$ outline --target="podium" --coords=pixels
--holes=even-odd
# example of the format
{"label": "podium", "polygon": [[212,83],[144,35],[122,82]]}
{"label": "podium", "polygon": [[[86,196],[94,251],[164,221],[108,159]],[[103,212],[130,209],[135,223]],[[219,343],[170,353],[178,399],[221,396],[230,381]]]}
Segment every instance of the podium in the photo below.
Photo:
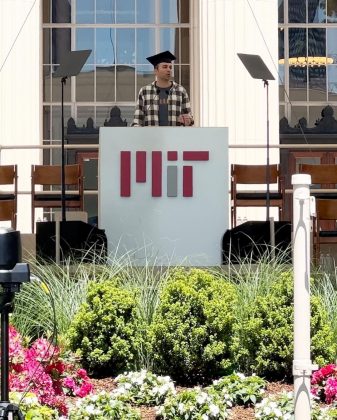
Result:
{"label": "podium", "polygon": [[126,128],[101,127],[99,138],[99,223],[99,227],[105,230],[108,242],[108,250],[119,257],[126,257],[135,265],[172,265],[215,266],[221,264],[221,242],[223,233],[229,226],[228,145],[228,128],[162,127]]}

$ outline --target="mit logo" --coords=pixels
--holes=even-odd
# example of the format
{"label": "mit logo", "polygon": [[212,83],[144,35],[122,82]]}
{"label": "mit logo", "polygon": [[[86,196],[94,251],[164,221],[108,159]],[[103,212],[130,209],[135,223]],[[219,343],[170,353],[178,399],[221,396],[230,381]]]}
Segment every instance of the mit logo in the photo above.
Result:
{"label": "mit logo", "polygon": [[[120,180],[120,193],[121,197],[131,197],[131,151],[121,151]],[[152,197],[162,197],[163,154],[160,150],[151,152],[152,162]],[[178,166],[174,165],[167,165],[167,197],[177,197],[178,193]],[[147,151],[136,151],[136,183],[147,183],[147,178],[146,167],[147,155]],[[189,165],[183,165],[183,197],[193,197],[193,166]],[[209,161],[209,151],[183,151],[183,161]],[[178,151],[167,151],[167,161],[172,162],[178,161]]]}

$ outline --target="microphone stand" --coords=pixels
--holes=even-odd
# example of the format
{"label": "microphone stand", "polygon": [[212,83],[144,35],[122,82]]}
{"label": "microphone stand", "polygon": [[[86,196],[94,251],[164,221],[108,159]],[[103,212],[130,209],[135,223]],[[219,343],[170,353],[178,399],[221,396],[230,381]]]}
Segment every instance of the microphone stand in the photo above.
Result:
{"label": "microphone stand", "polygon": [[61,198],[62,218],[62,222],[66,221],[65,190],[65,149],[64,145],[65,141],[64,130],[64,86],[66,83],[67,76],[61,78],[61,120],[62,124],[61,153]]}
{"label": "microphone stand", "polygon": [[267,106],[266,115],[267,113],[267,145],[266,152],[267,150],[266,167],[266,217],[267,221],[269,221],[270,211],[270,155],[270,149],[269,145],[270,141],[269,136],[269,85],[268,80],[264,79],[263,78],[264,87],[266,88]]}

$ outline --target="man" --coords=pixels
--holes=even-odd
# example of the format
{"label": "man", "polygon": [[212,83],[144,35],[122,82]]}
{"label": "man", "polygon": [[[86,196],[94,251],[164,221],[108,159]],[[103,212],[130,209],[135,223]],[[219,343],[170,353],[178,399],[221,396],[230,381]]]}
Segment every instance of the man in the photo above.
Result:
{"label": "man", "polygon": [[131,125],[135,127],[140,126],[190,126],[194,123],[191,111],[190,103],[188,95],[184,87],[171,80],[172,76],[172,62],[176,57],[168,51],[166,51],[147,58],[147,59],[154,67],[154,72],[157,79],[150,84],[141,88],[139,93],[135,111],[133,123]]}

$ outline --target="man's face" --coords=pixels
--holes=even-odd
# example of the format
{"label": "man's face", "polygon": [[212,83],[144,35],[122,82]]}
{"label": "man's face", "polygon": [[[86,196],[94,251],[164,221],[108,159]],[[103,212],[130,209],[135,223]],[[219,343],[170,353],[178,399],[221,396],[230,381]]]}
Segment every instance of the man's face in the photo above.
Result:
{"label": "man's face", "polygon": [[172,74],[172,64],[163,62],[164,63],[159,63],[155,69],[155,74],[159,79],[166,80],[170,81]]}

